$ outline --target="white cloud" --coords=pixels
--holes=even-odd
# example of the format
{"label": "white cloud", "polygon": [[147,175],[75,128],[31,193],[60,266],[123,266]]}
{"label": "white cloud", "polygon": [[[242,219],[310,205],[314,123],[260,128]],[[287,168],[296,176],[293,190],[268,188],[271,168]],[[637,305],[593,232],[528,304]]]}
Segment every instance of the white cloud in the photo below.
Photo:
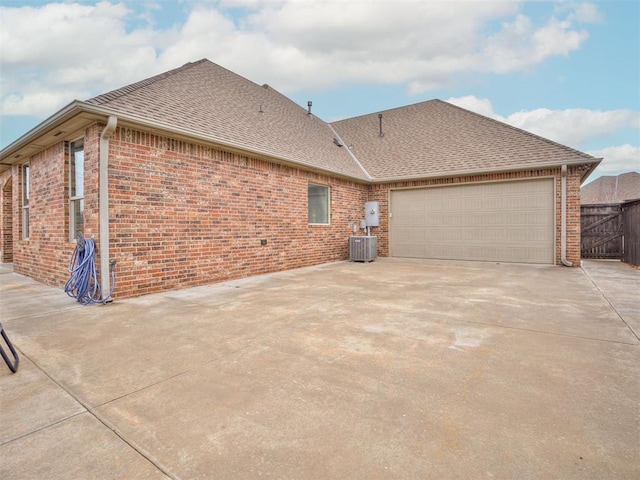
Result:
{"label": "white cloud", "polygon": [[[346,83],[404,84],[411,95],[447,85],[454,74],[480,72],[510,72],[529,69],[553,56],[564,55],[579,48],[588,36],[577,24],[597,17],[596,6],[569,4],[546,20],[536,21],[519,13],[519,2],[400,2],[366,1],[223,0],[216,2],[184,2],[182,7],[190,12],[185,21],[177,18],[174,26],[161,28],[152,20],[158,9],[154,2],[112,3],[105,1],[91,5],[67,2],[34,7],[0,7],[2,55],[0,59],[2,98],[0,113],[7,115],[45,115],[76,98],[84,99],[198,59],[206,57],[259,83],[269,83],[287,94],[301,89],[326,88]],[[34,101],[37,96],[47,100]]]}
{"label": "white cloud", "polygon": [[447,100],[447,102],[482,115],[505,122],[505,119],[494,112],[492,103],[489,99],[476,97],[472,95],[461,97],[452,97]]}
{"label": "white cloud", "polygon": [[490,100],[473,96],[450,98],[448,102],[503,122],[565,145],[577,148],[585,141],[598,137],[604,137],[625,128],[640,128],[640,112],[624,109],[604,111],[585,109],[576,109],[554,110],[543,108],[513,113],[505,117],[494,112],[493,106]]}
{"label": "white cloud", "polygon": [[603,19],[596,5],[593,3],[565,2],[567,1],[558,4],[555,8],[555,12],[559,14],[567,14],[567,18],[584,23],[599,23],[603,21]]}
{"label": "white cloud", "polygon": [[[516,112],[505,117],[496,113],[490,100],[473,96],[448,98],[447,102],[528,131],[557,142],[580,150],[583,142],[598,137],[603,137],[625,128],[640,129],[640,112],[628,110],[616,110],[604,111],[584,109],[571,109],[561,110],[539,109]],[[640,146],[628,144],[617,146],[611,146],[598,150],[592,150],[585,152],[597,158],[604,158],[597,169],[597,173],[618,175],[627,171],[640,171]]]}
{"label": "white cloud", "polygon": [[25,115],[40,116],[48,114],[75,99],[82,99],[141,79],[149,73],[156,73],[157,57],[154,45],[162,45],[162,36],[157,32],[143,28],[127,31],[124,25],[133,12],[123,5],[101,2],[94,5],[82,5],[74,3],[53,3],[38,7],[24,7],[18,8],[0,7],[2,55],[0,59],[2,96],[0,113],[6,115]]}
{"label": "white cloud", "polygon": [[[31,115],[35,112],[45,111],[53,113],[59,108],[61,98],[66,92],[60,91],[55,92],[27,89],[20,95],[7,95],[2,98],[2,106],[3,110],[9,111],[16,115]],[[67,91],[67,98],[71,99],[79,92],[75,89],[73,92]]]}
{"label": "white cloud", "polygon": [[598,167],[597,173],[603,175],[618,175],[630,171],[640,172],[640,146],[635,146],[628,144],[623,144],[625,145],[608,147],[600,150],[594,150],[586,152],[597,158],[604,158]]}
{"label": "white cloud", "polygon": [[572,21],[566,20],[561,21],[553,17],[544,25],[536,28],[529,17],[518,15],[513,22],[504,23],[501,31],[492,37],[488,39],[483,49],[484,53],[481,59],[485,70],[501,73],[523,70],[542,62],[551,57],[560,55],[567,56],[570,52],[578,49],[584,41],[588,40],[588,33],[584,30],[577,31],[573,29]]}
{"label": "white cloud", "polygon": [[93,6],[74,4],[48,4],[41,7],[28,7],[14,8],[4,7],[0,10],[3,26],[0,32],[0,42],[3,46],[2,64],[19,67],[33,65],[55,67],[59,62],[68,63],[67,58],[87,56],[87,45],[97,46],[100,40],[121,36],[122,32],[121,28],[122,22],[129,12],[122,4],[112,4],[103,2]]}
{"label": "white cloud", "polygon": [[529,111],[522,111],[509,115],[506,119],[507,123],[547,138],[569,145],[579,145],[589,139],[597,137],[604,137],[612,133],[627,127],[640,127],[640,112],[624,109],[606,111],[583,109],[568,109],[562,110],[537,109]]}
{"label": "white cloud", "polygon": [[[306,58],[305,70],[297,69],[295,64],[281,62],[276,66],[281,75],[274,83],[285,84],[289,89],[331,86],[343,81],[407,85],[410,95],[447,85],[455,73],[492,72],[502,73],[525,70],[555,55],[567,55],[581,46],[588,36],[586,32],[576,30],[571,20],[552,17],[538,26],[527,16],[518,13],[518,2],[311,2],[282,2],[268,4],[245,19],[243,32],[262,32],[267,46],[294,45],[300,57]],[[493,35],[487,34],[499,20],[504,20]],[[291,84],[291,78],[300,78],[299,84]]]}

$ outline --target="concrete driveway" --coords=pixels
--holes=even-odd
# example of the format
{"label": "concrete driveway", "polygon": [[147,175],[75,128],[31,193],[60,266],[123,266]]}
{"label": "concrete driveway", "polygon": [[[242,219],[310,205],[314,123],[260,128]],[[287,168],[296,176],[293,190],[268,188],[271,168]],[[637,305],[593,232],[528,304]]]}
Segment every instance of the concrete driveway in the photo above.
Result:
{"label": "concrete driveway", "polygon": [[22,355],[19,373],[13,374],[0,362],[0,478],[161,478],[396,479],[491,478],[640,479],[640,271],[618,262],[585,262],[583,269],[542,266],[382,259],[368,264],[343,262],[115,302],[106,306],[80,306],[61,292],[0,268],[0,320]]}

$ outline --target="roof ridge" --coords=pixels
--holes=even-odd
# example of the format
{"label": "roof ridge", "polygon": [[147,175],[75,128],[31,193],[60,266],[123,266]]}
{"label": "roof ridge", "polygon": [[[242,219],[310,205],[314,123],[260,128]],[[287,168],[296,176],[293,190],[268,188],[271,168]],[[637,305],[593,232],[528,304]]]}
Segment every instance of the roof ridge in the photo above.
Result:
{"label": "roof ridge", "polygon": [[182,72],[202,63],[210,62],[208,59],[204,58],[194,62],[189,62],[179,67],[142,80],[99,95],[86,100],[86,103],[97,105],[101,105],[108,102],[133,92],[137,90]]}
{"label": "roof ridge", "polygon": [[456,108],[465,112],[489,121],[493,122],[529,136],[569,151],[585,158],[591,159],[595,159],[597,158],[568,146],[541,136],[520,128],[514,126],[507,123],[473,111],[439,99],[434,99],[430,101],[440,102],[445,105]]}

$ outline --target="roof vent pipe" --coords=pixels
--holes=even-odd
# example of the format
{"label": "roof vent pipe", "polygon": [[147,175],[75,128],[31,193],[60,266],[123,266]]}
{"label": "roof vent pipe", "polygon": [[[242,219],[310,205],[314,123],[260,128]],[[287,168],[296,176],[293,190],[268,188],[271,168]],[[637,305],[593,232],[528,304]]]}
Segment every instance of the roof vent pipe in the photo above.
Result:
{"label": "roof vent pipe", "polygon": [[379,137],[384,137],[383,129],[382,126],[382,122],[383,114],[381,113],[378,114],[379,122]]}
{"label": "roof vent pipe", "polygon": [[309,100],[307,103],[308,109],[308,115],[311,116],[312,114],[311,109],[312,105],[312,101]]}

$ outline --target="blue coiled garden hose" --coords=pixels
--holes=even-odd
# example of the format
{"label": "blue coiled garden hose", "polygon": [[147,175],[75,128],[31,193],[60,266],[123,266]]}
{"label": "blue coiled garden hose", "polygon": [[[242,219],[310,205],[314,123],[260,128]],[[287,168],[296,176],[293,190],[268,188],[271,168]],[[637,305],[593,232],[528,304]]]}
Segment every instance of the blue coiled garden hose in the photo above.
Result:
{"label": "blue coiled garden hose", "polygon": [[111,289],[107,298],[102,298],[102,291],[97,276],[97,272],[95,262],[95,242],[91,239],[85,239],[80,231],[77,236],[76,246],[70,259],[68,269],[70,273],[70,278],[66,283],[64,289],[68,296],[76,299],[80,304],[87,305],[93,303],[107,303],[111,298],[115,285],[115,272],[114,270],[115,262],[111,262]]}

